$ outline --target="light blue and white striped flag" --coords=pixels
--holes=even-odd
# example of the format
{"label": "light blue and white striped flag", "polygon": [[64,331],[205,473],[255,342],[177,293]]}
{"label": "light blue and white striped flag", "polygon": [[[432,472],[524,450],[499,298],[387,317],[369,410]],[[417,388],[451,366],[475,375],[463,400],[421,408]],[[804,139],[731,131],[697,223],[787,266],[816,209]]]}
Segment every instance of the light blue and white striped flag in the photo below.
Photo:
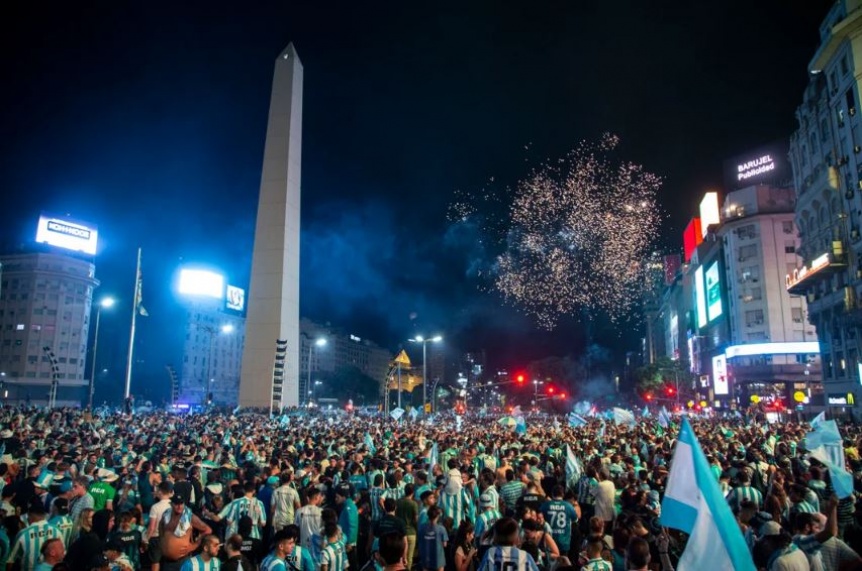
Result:
{"label": "light blue and white striped flag", "polygon": [[575,412],[571,412],[568,416],[569,425],[573,427],[585,426],[589,422],[584,418]]}
{"label": "light blue and white striped flag", "polygon": [[642,411],[641,416],[645,418],[649,418],[651,415],[648,406],[645,405]]}
{"label": "light blue and white striped flag", "polygon": [[696,437],[687,419],[683,419],[661,508],[660,524],[679,530],[691,535],[677,567],[678,571],[699,571],[703,569],[733,569],[737,571],[756,571],[755,566],[739,526],[712,472]]}
{"label": "light blue and white striped flag", "polygon": [[523,416],[519,416],[516,423],[515,430],[516,434],[526,434],[527,430],[527,426],[525,418]]}
{"label": "light blue and white striped flag", "polygon": [[433,470],[434,467],[438,462],[439,451],[438,444],[434,442],[431,450],[429,458],[429,462],[430,470]]}
{"label": "light blue and white striped flag", "polygon": [[636,424],[635,414],[628,410],[614,407],[613,412],[613,416],[614,420],[617,425],[624,425],[635,426]]}
{"label": "light blue and white striped flag", "polygon": [[805,447],[809,450],[810,456],[815,458],[826,466],[829,472],[833,487],[838,498],[843,499],[852,495],[853,491],[853,476],[846,471],[845,453],[843,447],[843,441],[835,420],[824,420],[818,422],[813,432],[807,434],[805,440]]}
{"label": "light blue and white striped flag", "polygon": [[670,416],[668,412],[663,405],[659,412],[658,417],[658,421],[660,426],[665,429],[669,428],[670,422]]}
{"label": "light blue and white striped flag", "polygon": [[818,424],[826,420],[825,415],[825,411],[820,412],[814,419],[813,418],[810,424],[813,429],[816,429]]}
{"label": "light blue and white striped flag", "polygon": [[566,481],[567,485],[570,489],[574,487],[581,476],[582,470],[580,463],[574,454],[570,446],[567,443],[566,448],[566,464],[565,468],[566,472]]}
{"label": "light blue and white striped flag", "polygon": [[376,447],[374,443],[373,438],[367,431],[364,440],[364,445],[372,455],[376,453]]}
{"label": "light blue and white striped flag", "polygon": [[400,418],[404,415],[405,411],[404,409],[400,408],[396,408],[390,412],[390,416],[396,421],[400,420]]}

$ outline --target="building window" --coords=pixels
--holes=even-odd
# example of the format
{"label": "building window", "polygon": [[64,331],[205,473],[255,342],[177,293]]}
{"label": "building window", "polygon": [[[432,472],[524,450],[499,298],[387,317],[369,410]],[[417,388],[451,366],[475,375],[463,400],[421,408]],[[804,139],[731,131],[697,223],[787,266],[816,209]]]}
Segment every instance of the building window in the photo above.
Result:
{"label": "building window", "polygon": [[842,75],[846,75],[845,76],[849,74],[849,67],[846,54],[845,54],[841,57],[840,62],[840,68]]}
{"label": "building window", "polygon": [[791,254],[795,253],[796,249],[795,248],[795,242],[789,241],[784,243],[786,244],[785,245],[784,250],[786,254]]}
{"label": "building window", "polygon": [[757,248],[756,244],[751,244],[749,245],[739,247],[739,261],[744,261],[757,256]]}
{"label": "building window", "polygon": [[792,234],[794,230],[794,225],[793,221],[783,221],[782,224],[782,229],[783,233],[788,234]]}
{"label": "building window", "polygon": [[755,287],[751,288],[751,299],[754,300],[761,300],[762,298],[762,289],[759,287]]}
{"label": "building window", "polygon": [[803,312],[802,308],[791,308],[791,315],[793,323],[803,323]]}
{"label": "building window", "polygon": [[746,324],[749,327],[757,326],[763,324],[763,320],[764,316],[763,311],[764,310],[759,309],[755,310],[750,310],[745,312]]}

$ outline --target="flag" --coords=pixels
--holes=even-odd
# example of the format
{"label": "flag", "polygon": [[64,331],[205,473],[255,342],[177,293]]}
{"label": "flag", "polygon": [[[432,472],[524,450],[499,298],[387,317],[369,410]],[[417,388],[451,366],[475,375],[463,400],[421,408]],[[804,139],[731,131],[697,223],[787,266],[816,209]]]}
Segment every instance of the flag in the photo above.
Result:
{"label": "flag", "polygon": [[569,426],[576,427],[582,426],[588,424],[587,420],[574,412],[573,412],[568,415]]}
{"label": "flag", "polygon": [[552,425],[555,431],[559,431],[559,430],[561,427],[561,425],[559,421],[555,416],[552,423]]}
{"label": "flag", "polygon": [[605,430],[606,428],[604,420],[602,420],[601,423],[597,436],[599,439],[603,439],[605,435]]}
{"label": "flag", "polygon": [[415,421],[418,416],[419,412],[417,408],[411,408],[409,414],[412,420]]}
{"label": "flag", "polygon": [[821,462],[827,467],[833,487],[838,498],[843,499],[852,495],[853,489],[853,476],[846,471],[846,464],[842,438],[834,420],[823,420],[818,422],[814,430],[806,435],[805,442],[805,448],[809,450],[810,456]]}
{"label": "flag", "polygon": [[527,430],[526,420],[523,416],[519,416],[516,423],[515,430],[516,434],[526,434]]}
{"label": "flag", "polygon": [[456,425],[456,429],[460,432],[462,427],[463,419],[463,417],[459,415],[455,415]]}
{"label": "flag", "polygon": [[578,415],[583,416],[590,414],[592,408],[592,404],[588,401],[581,401],[576,403],[573,408],[573,412],[577,413]]}
{"label": "flag", "polygon": [[524,413],[522,413],[520,405],[518,405],[513,408],[511,412],[511,416],[516,418],[522,415]]}
{"label": "flag", "polygon": [[709,569],[733,569],[737,571],[755,571],[755,566],[739,526],[712,472],[696,437],[687,419],[683,419],[672,462],[664,498],[662,502],[660,521],[661,525],[682,531],[690,535],[685,549],[677,567],[678,571]]}
{"label": "flag", "polygon": [[396,408],[390,412],[390,416],[396,421],[400,420],[400,419],[403,415],[405,413],[404,409],[400,408]]}
{"label": "flag", "polygon": [[429,470],[433,470],[434,466],[437,464],[438,460],[439,452],[438,445],[435,441],[432,446],[429,458]]}
{"label": "flag", "polygon": [[566,483],[569,488],[574,488],[582,473],[582,469],[580,463],[574,454],[570,446],[567,443],[566,448],[566,464],[565,468],[566,472]]}
{"label": "flag", "polygon": [[659,425],[664,429],[668,428],[670,424],[670,416],[668,412],[663,405],[660,411],[659,410],[658,419]]}
{"label": "flag", "polygon": [[139,256],[136,277],[135,300],[135,309],[140,316],[148,317],[149,315],[142,302],[142,274],[140,264],[140,258]]}
{"label": "flag", "polygon": [[635,426],[636,422],[634,414],[628,410],[614,407],[613,412],[613,416],[614,420],[617,425],[626,425]]}
{"label": "flag", "polygon": [[643,417],[648,418],[651,416],[648,407],[645,405],[641,414]]}
{"label": "flag", "polygon": [[376,447],[374,444],[373,439],[367,431],[364,440],[364,444],[366,448],[372,455],[376,453]]}
{"label": "flag", "polygon": [[232,414],[236,415],[240,410],[241,409],[241,405],[239,405],[233,409]]}
{"label": "flag", "polygon": [[812,428],[816,429],[817,425],[822,422],[826,420],[825,415],[825,411],[820,412],[814,419],[813,418],[810,424]]}
{"label": "flag", "polygon": [[280,419],[280,423],[279,421],[281,427],[285,427],[289,426],[290,422],[290,419],[287,414],[283,414]]}

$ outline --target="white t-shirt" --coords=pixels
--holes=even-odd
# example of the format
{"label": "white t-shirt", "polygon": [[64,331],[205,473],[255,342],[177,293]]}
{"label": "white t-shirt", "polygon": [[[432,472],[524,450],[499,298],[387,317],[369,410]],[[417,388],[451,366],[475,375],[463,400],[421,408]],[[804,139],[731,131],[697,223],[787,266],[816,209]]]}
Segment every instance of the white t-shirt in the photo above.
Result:
{"label": "white t-shirt", "polygon": [[605,480],[600,482],[591,492],[595,498],[595,515],[606,521],[610,521],[614,519],[615,515],[615,486],[613,482],[609,480]]}
{"label": "white t-shirt", "polygon": [[155,521],[154,531],[150,538],[154,538],[159,537],[159,524],[165,512],[170,509],[171,505],[170,499],[162,499],[151,507],[149,514],[149,522]]}

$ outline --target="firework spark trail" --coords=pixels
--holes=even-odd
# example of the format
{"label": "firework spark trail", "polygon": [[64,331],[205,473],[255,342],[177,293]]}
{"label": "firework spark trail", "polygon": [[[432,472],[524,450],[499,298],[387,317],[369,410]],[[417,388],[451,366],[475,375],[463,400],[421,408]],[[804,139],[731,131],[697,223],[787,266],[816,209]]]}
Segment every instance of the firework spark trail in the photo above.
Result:
{"label": "firework spark trail", "polygon": [[[494,285],[506,301],[534,317],[542,327],[553,328],[561,316],[577,314],[581,309],[605,313],[613,320],[623,319],[639,301],[638,289],[642,283],[643,261],[657,235],[661,217],[656,201],[656,193],[661,184],[660,178],[633,163],[614,161],[610,155],[619,145],[618,137],[606,135],[597,143],[583,142],[563,160],[542,166],[515,187],[506,219],[506,250],[497,257]],[[482,214],[484,204],[506,199],[486,191],[478,202],[465,196],[451,214],[465,219]]]}

